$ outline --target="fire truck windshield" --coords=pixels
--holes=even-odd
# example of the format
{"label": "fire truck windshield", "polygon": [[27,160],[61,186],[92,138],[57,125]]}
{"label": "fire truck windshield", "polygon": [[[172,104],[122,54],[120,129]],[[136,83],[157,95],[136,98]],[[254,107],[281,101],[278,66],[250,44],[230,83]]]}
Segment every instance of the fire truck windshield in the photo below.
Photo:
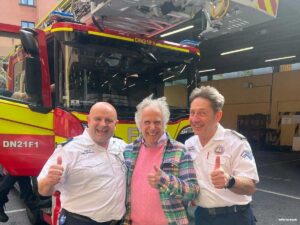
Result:
{"label": "fire truck windshield", "polygon": [[[168,55],[162,52],[158,55],[155,51],[150,51],[147,49],[119,45],[115,46],[113,45],[109,46],[97,43],[97,38],[86,35],[85,39],[75,38],[71,40],[61,42],[59,49],[59,55],[56,59],[59,66],[59,90],[61,90],[59,96],[59,104],[65,108],[78,111],[88,111],[92,104],[98,101],[106,101],[110,102],[117,107],[122,114],[133,116],[133,111],[135,107],[143,98],[152,94],[156,96],[162,96],[166,95],[166,90],[170,85],[179,84],[186,90],[187,78],[186,69],[188,65],[182,60],[178,60],[178,57]],[[187,108],[186,104],[180,108]],[[170,60],[166,60],[168,56]]]}

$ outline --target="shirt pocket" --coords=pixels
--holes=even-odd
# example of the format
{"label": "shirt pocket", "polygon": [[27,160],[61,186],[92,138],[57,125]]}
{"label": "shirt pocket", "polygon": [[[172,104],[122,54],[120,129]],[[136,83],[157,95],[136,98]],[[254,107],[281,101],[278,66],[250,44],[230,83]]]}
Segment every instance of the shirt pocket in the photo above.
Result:
{"label": "shirt pocket", "polygon": [[102,159],[101,157],[93,156],[95,157],[91,157],[79,160],[79,161],[72,171],[72,173],[70,177],[75,184],[76,181],[78,185],[84,182],[86,185],[87,183],[92,187],[105,188],[109,188],[109,185],[108,185],[111,181],[113,179],[114,175],[112,167],[109,162],[108,159]]}
{"label": "shirt pocket", "polygon": [[122,175],[126,174],[127,170],[127,169],[124,158],[122,153],[114,154],[116,153],[110,153],[110,157],[113,169],[115,174]]}
{"label": "shirt pocket", "polygon": [[90,169],[98,167],[107,163],[108,161],[107,159],[97,155],[84,155],[80,157],[79,158],[76,164],[76,167],[83,169]]}
{"label": "shirt pocket", "polygon": [[165,160],[162,164],[162,169],[165,173],[174,175],[178,177],[179,177],[179,163],[177,161],[168,159],[169,160]]}

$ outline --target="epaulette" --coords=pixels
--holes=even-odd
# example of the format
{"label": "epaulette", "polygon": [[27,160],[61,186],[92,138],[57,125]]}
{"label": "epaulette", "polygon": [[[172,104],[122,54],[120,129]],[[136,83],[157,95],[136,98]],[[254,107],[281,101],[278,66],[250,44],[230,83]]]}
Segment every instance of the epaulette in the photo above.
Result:
{"label": "epaulette", "polygon": [[64,146],[73,140],[73,138],[69,138],[69,139],[59,144],[63,147]]}
{"label": "epaulette", "polygon": [[242,140],[246,140],[247,138],[241,134],[234,130],[230,130],[232,134],[236,135],[237,136]]}

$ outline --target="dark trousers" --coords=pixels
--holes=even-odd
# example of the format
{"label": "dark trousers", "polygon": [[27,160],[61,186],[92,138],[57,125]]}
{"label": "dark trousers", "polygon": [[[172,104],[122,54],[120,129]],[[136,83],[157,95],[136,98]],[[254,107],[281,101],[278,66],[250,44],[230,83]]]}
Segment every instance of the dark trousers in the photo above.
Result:
{"label": "dark trousers", "polygon": [[256,223],[256,219],[254,215],[253,214],[251,207],[249,207],[243,211],[240,211],[231,213],[214,215],[210,215],[207,211],[202,209],[198,206],[195,212],[195,224],[198,225],[255,225]]}
{"label": "dark trousers", "polygon": [[29,177],[23,176],[17,176],[5,175],[1,178],[0,187],[0,207],[3,207],[6,202],[8,202],[8,197],[9,192],[12,188],[14,185],[17,181],[20,187],[21,194],[21,198],[24,199],[25,203],[30,202],[34,196],[31,184],[31,181]]}
{"label": "dark trousers", "polygon": [[[117,221],[111,222],[113,221],[103,222],[97,222],[87,217],[82,216],[77,214],[71,213],[67,211],[64,209],[62,209],[61,214],[59,218],[59,225],[120,225],[120,221],[116,222]],[[65,218],[62,218],[63,217]]]}

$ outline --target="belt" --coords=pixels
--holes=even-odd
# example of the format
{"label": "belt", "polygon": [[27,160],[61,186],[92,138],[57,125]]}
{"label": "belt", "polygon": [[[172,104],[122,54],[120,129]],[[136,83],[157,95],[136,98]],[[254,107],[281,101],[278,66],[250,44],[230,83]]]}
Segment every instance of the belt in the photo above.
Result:
{"label": "belt", "polygon": [[100,225],[115,225],[119,223],[121,221],[117,220],[113,220],[104,222],[98,222],[88,217],[80,215],[80,214],[73,213],[66,210],[67,209],[62,209],[61,212],[61,214],[65,215],[67,217],[71,217],[75,219],[86,223],[90,223],[92,222],[96,223]]}
{"label": "belt", "polygon": [[223,207],[209,208],[197,207],[201,210],[204,211],[208,214],[213,216],[223,214],[228,214],[235,213],[247,210],[250,206],[250,204],[246,204],[248,205],[235,205],[227,207]]}

